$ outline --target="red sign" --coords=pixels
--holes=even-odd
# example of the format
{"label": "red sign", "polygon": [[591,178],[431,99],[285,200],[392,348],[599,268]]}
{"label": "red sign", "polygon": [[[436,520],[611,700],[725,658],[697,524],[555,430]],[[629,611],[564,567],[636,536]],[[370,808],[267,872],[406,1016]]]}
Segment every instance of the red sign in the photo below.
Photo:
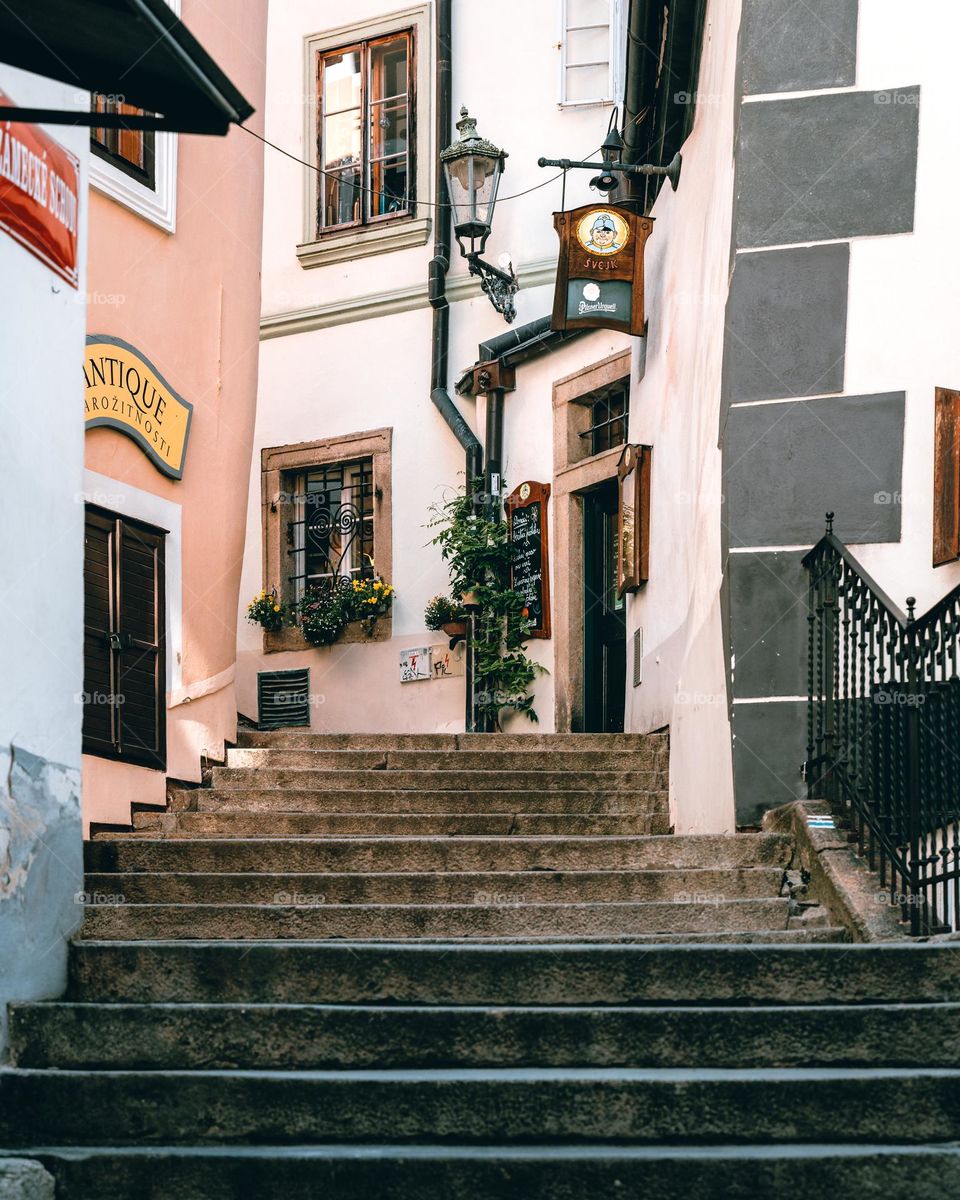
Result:
{"label": "red sign", "polygon": [[[77,239],[79,198],[79,160],[37,125],[3,120],[0,115],[0,227],[74,287],[78,286]],[[4,106],[14,106],[10,98],[0,91],[0,114]]]}

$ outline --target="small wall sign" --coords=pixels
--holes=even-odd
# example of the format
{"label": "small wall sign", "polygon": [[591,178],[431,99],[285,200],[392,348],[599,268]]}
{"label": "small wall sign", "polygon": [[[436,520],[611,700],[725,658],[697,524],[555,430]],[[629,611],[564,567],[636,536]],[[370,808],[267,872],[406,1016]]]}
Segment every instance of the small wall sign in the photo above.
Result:
{"label": "small wall sign", "polygon": [[193,407],[173,389],[139,350],[118,338],[100,334],[87,335],[83,372],[85,387],[85,428],[110,427],[132,438],[161,472],[174,479],[182,478]]}
{"label": "small wall sign", "polygon": [[618,597],[637,590],[649,577],[650,483],[652,450],[650,446],[629,444],[624,447],[618,466],[619,498],[617,576]]}
{"label": "small wall sign", "polygon": [[432,676],[433,679],[441,679],[457,677],[464,677],[465,669],[463,650],[464,643],[460,642],[454,650],[450,650],[447,644],[440,644],[429,647]]}
{"label": "small wall sign", "polygon": [[400,683],[406,683],[432,679],[431,664],[431,652],[429,647],[419,647],[400,650]]}
{"label": "small wall sign", "polygon": [[546,639],[551,637],[547,508],[551,489],[549,484],[527,481],[514,490],[505,501],[510,538],[516,550],[516,558],[511,570],[511,586],[523,594],[532,626],[531,637]]}
{"label": "small wall sign", "polygon": [[592,204],[565,212],[554,213],[554,225],[561,241],[552,322],[553,330],[600,327],[617,329],[638,336],[643,336],[645,326],[643,265],[645,242],[652,231],[654,219],[618,206]]}
{"label": "small wall sign", "polygon": [[0,90],[0,228],[73,287],[78,288],[78,264],[77,247],[80,183],[80,167],[77,157],[35,124],[3,121],[3,109],[14,105],[9,96]]}

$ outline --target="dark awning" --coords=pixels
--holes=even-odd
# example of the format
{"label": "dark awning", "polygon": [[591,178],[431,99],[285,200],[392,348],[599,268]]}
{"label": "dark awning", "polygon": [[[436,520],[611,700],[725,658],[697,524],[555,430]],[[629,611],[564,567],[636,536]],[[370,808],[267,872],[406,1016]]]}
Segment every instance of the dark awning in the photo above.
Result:
{"label": "dark awning", "polygon": [[6,108],[3,119],[66,124],[111,124],[207,134],[225,134],[230,124],[243,122],[255,111],[163,0],[1,0],[0,5],[0,61],[76,86],[83,90],[115,96],[159,116],[110,118],[104,114],[93,115],[79,105],[74,112]]}

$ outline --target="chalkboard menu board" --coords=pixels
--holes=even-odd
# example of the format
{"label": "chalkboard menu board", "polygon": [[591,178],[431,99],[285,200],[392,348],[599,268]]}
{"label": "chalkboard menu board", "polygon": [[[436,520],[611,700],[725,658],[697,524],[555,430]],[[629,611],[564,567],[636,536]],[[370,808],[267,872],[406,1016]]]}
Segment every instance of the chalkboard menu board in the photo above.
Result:
{"label": "chalkboard menu board", "polygon": [[551,635],[548,541],[548,518],[547,509],[551,485],[534,482],[524,482],[507,497],[505,504],[509,525],[510,538],[515,548],[515,560],[511,572],[511,586],[524,596],[533,627],[531,637],[548,639]]}

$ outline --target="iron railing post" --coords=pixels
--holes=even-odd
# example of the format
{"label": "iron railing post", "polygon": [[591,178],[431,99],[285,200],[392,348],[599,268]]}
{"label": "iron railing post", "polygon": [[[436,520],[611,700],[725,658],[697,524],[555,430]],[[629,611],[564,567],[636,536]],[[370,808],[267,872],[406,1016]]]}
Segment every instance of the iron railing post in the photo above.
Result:
{"label": "iron railing post", "polygon": [[907,839],[909,870],[908,898],[909,902],[911,934],[915,936],[921,932],[925,896],[922,884],[925,849],[921,850],[921,807],[919,699],[920,690],[917,634],[912,625],[915,600],[911,596],[907,602],[911,624],[903,634],[906,653],[905,755],[906,759],[904,777],[906,792],[904,807],[907,818]]}

